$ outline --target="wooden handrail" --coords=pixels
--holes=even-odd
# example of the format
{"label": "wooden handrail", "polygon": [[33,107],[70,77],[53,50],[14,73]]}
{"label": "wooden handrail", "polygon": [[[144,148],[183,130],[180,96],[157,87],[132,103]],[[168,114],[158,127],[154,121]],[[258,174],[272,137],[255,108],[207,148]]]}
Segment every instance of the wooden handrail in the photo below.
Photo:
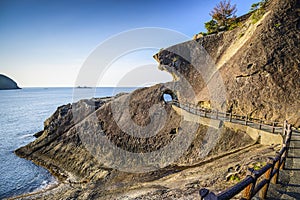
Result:
{"label": "wooden handrail", "polygon": [[221,112],[217,110],[210,109],[193,104],[187,102],[185,103],[181,103],[176,100],[174,100],[170,102],[170,103],[188,112],[201,116],[201,114],[205,117],[213,118],[218,119],[224,119],[229,121],[232,122],[232,120],[237,120],[244,121],[245,126],[246,125],[253,124],[258,125],[258,126],[260,130],[264,127],[270,128],[272,129],[271,133],[275,133],[276,129],[281,128],[285,125],[284,124],[279,122],[273,121],[269,121],[255,118],[251,118],[251,117],[234,114],[230,112]]}
{"label": "wooden handrail", "polygon": [[[285,165],[292,133],[292,126],[285,121],[284,123],[284,132],[286,136],[285,142],[282,146],[281,150],[278,153],[274,158],[269,158],[268,164],[259,170],[255,170],[252,168],[249,169],[246,178],[232,187],[217,195],[204,188],[199,191],[202,200],[214,199],[219,200],[219,199],[226,200],[231,198],[243,191],[243,195],[242,199],[245,199],[249,200],[253,197],[259,192],[259,197],[264,200],[266,197],[270,182],[277,184],[280,170],[283,170]],[[259,182],[257,182],[258,178],[264,175],[264,178]]]}

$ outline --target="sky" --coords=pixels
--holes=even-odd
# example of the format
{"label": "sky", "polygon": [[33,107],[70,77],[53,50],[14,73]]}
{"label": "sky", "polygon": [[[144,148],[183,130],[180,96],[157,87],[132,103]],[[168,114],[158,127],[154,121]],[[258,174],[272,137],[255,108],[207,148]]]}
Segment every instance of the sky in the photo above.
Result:
{"label": "sky", "polygon": [[[158,63],[151,57],[164,45],[174,44],[192,38],[194,34],[205,31],[204,23],[211,19],[210,12],[220,0],[175,0],[171,1],[163,0],[108,0],[104,1],[99,0],[0,0],[0,74],[4,74],[12,78],[22,87],[72,87],[76,85],[84,64],[89,57],[99,46],[109,40],[113,40],[119,36],[131,30],[138,30],[148,27],[154,27],[166,30],[184,36],[166,43],[169,38],[165,34],[162,38],[156,34],[147,34],[139,36],[136,40],[149,38],[149,42],[162,41],[153,46],[130,52],[125,55],[121,55],[116,59],[111,61],[109,66],[98,66],[106,71],[97,81],[97,86],[115,86],[131,72],[135,71],[142,75],[149,74],[147,83],[138,83],[144,85],[171,80],[171,76],[165,72],[160,72],[157,68]],[[249,11],[251,5],[259,0],[231,0],[232,4],[237,4],[237,16],[245,14]],[[130,80],[125,86],[131,86]],[[102,55],[98,55],[99,58],[103,59]],[[139,70],[144,67],[146,71]]]}

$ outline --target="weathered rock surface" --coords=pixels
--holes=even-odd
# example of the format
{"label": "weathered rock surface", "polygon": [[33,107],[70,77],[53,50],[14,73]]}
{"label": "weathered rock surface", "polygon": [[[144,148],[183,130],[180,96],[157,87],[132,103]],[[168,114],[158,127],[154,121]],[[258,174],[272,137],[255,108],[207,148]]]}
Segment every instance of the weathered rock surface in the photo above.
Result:
{"label": "weathered rock surface", "polygon": [[[206,82],[196,69],[202,66],[193,66],[194,63],[189,63],[181,59],[174,59],[175,56],[172,48],[168,48],[162,51],[155,56],[161,66],[160,68],[169,72],[174,76],[176,82],[179,76],[184,77],[192,86],[197,96],[198,103],[208,105],[212,103],[208,92],[214,93],[214,91],[209,90],[206,86],[215,82],[221,78],[226,90],[226,101],[220,103],[223,108],[237,114],[248,115],[252,117],[281,122],[286,119],[296,126],[300,127],[300,115],[299,111],[300,99],[300,62],[299,58],[300,52],[300,47],[299,43],[300,39],[300,2],[297,0],[287,0],[283,1],[273,0],[268,3],[265,14],[257,23],[253,24],[251,18],[247,18],[242,22],[241,26],[233,30],[212,35],[201,37],[195,40],[196,44],[202,45],[215,63],[213,67],[219,72]],[[192,53],[196,50],[191,49]],[[219,108],[212,105],[211,107]]]}
{"label": "weathered rock surface", "polygon": [[[33,142],[16,150],[16,154],[32,161],[46,168],[59,179],[59,185],[46,191],[39,192],[22,198],[27,199],[153,199],[172,198],[192,199],[199,198],[198,190],[204,186],[217,192],[235,183],[226,181],[229,168],[239,165],[242,170],[238,172],[244,175],[246,167],[254,160],[265,161],[267,156],[275,154],[276,146],[267,147],[255,143],[243,132],[222,127],[216,129],[193,122],[186,121],[172,109],[172,106],[163,100],[163,94],[172,90],[176,98],[195,102],[205,106],[210,106],[240,114],[245,114],[270,120],[282,120],[288,118],[295,126],[299,124],[299,44],[299,0],[274,0],[269,3],[265,16],[255,25],[246,17],[243,26],[234,30],[200,38],[185,44],[190,45],[194,42],[202,45],[212,58],[198,59],[194,57],[198,50],[189,48],[180,56],[167,49],[158,53],[155,57],[160,63],[160,68],[170,72],[174,77],[174,82],[156,85],[151,87],[138,89],[129,94],[124,94],[109,98],[85,100],[59,107],[53,115],[45,121],[43,132],[37,134],[38,138]],[[194,62],[213,67],[208,69],[198,67],[208,75],[204,76],[193,66]],[[226,89],[225,100],[219,97],[221,92],[220,76]],[[215,87],[216,91],[209,91],[209,83]],[[206,53],[200,49],[200,53]]]}
{"label": "weathered rock surface", "polygon": [[[170,104],[165,103],[161,98],[166,88],[162,83],[151,87],[139,89],[130,94],[121,95],[113,98],[82,100],[72,105],[70,104],[59,107],[51,117],[45,121],[43,133],[33,142],[17,150],[16,154],[32,161],[50,170],[63,184],[51,190],[51,198],[55,199],[71,197],[76,194],[82,198],[85,196],[90,199],[106,199],[112,196],[121,196],[127,192],[132,193],[139,185],[158,180],[168,174],[172,174],[196,165],[208,157],[243,147],[253,143],[250,137],[242,132],[224,128],[218,130],[194,123],[184,121],[172,108]],[[156,119],[152,116],[163,115],[163,109],[168,119],[164,121],[163,125],[155,135],[147,137],[141,137],[145,134],[156,131],[156,124],[151,124]],[[134,130],[131,122],[144,128],[135,135],[127,130]],[[212,140],[217,140],[211,146],[204,149],[204,144]],[[147,186],[153,191],[159,190],[160,186],[157,182],[155,186]],[[29,198],[40,198],[48,193],[41,195],[34,195]],[[208,133],[219,137],[213,138],[207,137]],[[155,104],[159,109],[151,111]],[[150,153],[154,153],[150,157],[142,156]],[[114,148],[106,145],[109,143],[113,144]],[[166,145],[171,147],[165,151]],[[141,192],[146,188],[140,187]],[[126,122],[124,127],[121,122]],[[147,124],[152,125],[147,129]],[[132,154],[141,156],[131,156]],[[124,106],[128,103],[128,107]]]}
{"label": "weathered rock surface", "polygon": [[15,81],[14,81],[10,78],[4,75],[0,74],[0,90],[5,90],[16,89],[20,89]]}
{"label": "weathered rock surface", "polygon": [[[32,160],[36,163],[45,167],[52,173],[60,179],[64,181],[67,177],[71,177],[75,180],[78,181],[85,177],[89,177],[89,172],[83,170],[88,167],[93,168],[91,167],[97,163],[83,148],[75,148],[81,144],[80,139],[74,127],[75,124],[81,121],[91,113],[105,103],[109,99],[92,99],[90,100],[82,100],[72,105],[70,104],[58,107],[58,108],[54,114],[44,122],[44,129],[42,134],[33,142],[15,151],[18,156]],[[76,113],[75,117],[72,113]],[[72,173],[72,177],[68,175]],[[85,161],[87,165],[84,165]]]}

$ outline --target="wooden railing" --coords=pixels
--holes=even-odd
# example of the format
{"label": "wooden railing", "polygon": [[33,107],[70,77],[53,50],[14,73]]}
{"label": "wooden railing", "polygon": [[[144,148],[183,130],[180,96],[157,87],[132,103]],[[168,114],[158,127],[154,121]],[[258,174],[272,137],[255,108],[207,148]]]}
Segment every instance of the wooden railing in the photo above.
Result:
{"label": "wooden railing", "polygon": [[210,109],[195,105],[187,102],[183,103],[174,100],[170,102],[170,103],[190,113],[200,116],[219,120],[226,120],[230,122],[233,122],[233,120],[237,120],[241,122],[245,125],[254,124],[258,126],[258,129],[262,130],[264,128],[270,128],[272,133],[275,133],[276,130],[279,129],[283,128],[284,124],[279,122],[263,120],[264,119],[251,118],[253,117],[239,115],[230,113],[231,112],[221,112],[217,110]]}
{"label": "wooden railing", "polygon": [[270,158],[265,166],[259,170],[255,170],[252,168],[249,169],[246,178],[241,181],[232,187],[223,192],[217,195],[204,188],[199,191],[202,200],[226,200],[232,198],[238,194],[243,191],[242,195],[242,199],[250,200],[253,196],[254,197],[258,192],[261,199],[265,199],[266,197],[270,182],[274,184],[277,184],[279,176],[279,172],[284,169],[289,147],[292,134],[292,128],[290,124],[288,124],[285,120],[283,130],[284,128],[285,141],[281,149],[274,158]]}

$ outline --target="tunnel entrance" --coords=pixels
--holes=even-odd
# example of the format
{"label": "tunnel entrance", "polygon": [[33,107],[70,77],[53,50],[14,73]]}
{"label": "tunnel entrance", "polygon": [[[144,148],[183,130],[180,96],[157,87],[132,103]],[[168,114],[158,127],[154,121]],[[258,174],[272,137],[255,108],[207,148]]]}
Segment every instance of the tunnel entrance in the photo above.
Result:
{"label": "tunnel entrance", "polygon": [[178,100],[176,95],[170,90],[165,90],[162,95],[161,99],[165,102],[168,103],[173,101],[177,101]]}

